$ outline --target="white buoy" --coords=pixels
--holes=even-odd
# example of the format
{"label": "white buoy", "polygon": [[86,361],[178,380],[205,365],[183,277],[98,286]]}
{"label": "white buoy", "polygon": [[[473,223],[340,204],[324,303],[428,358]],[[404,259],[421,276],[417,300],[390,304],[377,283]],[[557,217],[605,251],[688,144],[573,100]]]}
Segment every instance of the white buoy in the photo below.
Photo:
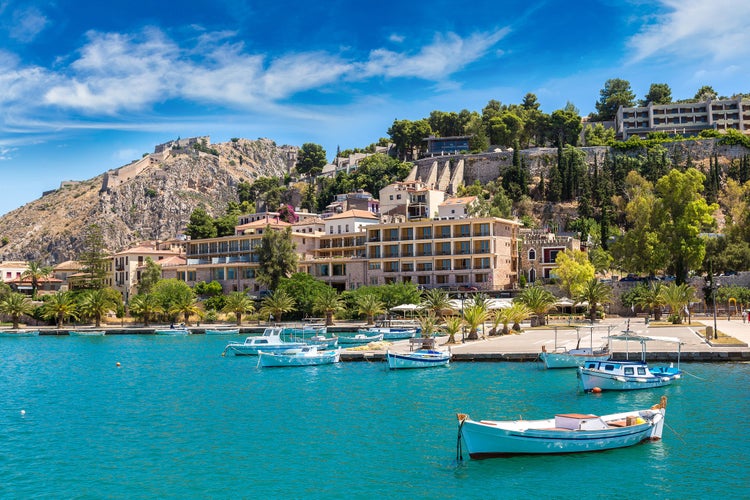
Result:
{"label": "white buoy", "polygon": [[21,411],[21,415],[25,415],[26,414],[25,410],[22,409]]}

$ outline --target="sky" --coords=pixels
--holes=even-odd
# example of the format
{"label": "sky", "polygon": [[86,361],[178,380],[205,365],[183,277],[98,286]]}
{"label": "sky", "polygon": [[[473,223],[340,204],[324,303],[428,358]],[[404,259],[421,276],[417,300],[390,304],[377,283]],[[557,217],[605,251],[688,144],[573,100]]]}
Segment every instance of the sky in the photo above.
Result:
{"label": "sky", "polygon": [[492,99],[508,104],[520,103],[526,93],[534,93],[547,114],[572,102],[584,116],[593,111],[601,89],[610,77],[628,80],[638,99],[643,98],[652,83],[668,83],[674,99],[691,98],[702,85],[710,85],[721,95],[749,92],[750,0],[558,0],[522,2],[514,0],[433,1],[267,0],[127,0],[0,0],[0,215],[24,205],[67,180],[85,180],[128,163],[171,139],[210,135],[212,142],[225,142],[234,137],[263,138],[298,146],[310,142],[322,145],[331,161],[337,149],[365,147],[383,137],[394,120],[427,118],[431,111],[480,111]]}

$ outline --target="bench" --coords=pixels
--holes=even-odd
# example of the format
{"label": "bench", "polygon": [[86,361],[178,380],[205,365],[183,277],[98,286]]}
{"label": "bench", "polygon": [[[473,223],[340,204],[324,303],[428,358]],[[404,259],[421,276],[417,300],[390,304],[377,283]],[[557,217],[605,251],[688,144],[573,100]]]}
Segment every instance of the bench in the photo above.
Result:
{"label": "bench", "polygon": [[435,338],[424,338],[418,337],[409,339],[410,347],[410,351],[414,351],[416,345],[418,350],[420,348],[427,349],[435,349]]}

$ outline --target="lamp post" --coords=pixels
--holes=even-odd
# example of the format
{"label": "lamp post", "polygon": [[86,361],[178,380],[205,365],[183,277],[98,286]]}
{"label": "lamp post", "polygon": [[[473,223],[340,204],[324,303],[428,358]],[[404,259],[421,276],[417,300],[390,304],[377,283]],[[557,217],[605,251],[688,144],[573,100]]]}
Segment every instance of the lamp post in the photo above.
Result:
{"label": "lamp post", "polygon": [[718,280],[714,281],[712,275],[712,284],[711,284],[713,299],[713,312],[714,334],[714,339],[718,339],[717,326],[717,310],[716,295],[716,291],[719,285]]}

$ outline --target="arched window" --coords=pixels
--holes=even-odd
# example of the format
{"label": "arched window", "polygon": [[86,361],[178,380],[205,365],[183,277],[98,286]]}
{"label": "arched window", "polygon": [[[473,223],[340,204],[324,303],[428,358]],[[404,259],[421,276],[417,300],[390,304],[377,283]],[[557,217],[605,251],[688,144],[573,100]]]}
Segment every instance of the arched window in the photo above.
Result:
{"label": "arched window", "polygon": [[528,260],[532,261],[536,259],[536,253],[534,249],[532,247],[528,252]]}
{"label": "arched window", "polygon": [[528,280],[531,284],[532,283],[536,281],[536,270],[532,268],[532,269],[529,270],[528,275]]}

